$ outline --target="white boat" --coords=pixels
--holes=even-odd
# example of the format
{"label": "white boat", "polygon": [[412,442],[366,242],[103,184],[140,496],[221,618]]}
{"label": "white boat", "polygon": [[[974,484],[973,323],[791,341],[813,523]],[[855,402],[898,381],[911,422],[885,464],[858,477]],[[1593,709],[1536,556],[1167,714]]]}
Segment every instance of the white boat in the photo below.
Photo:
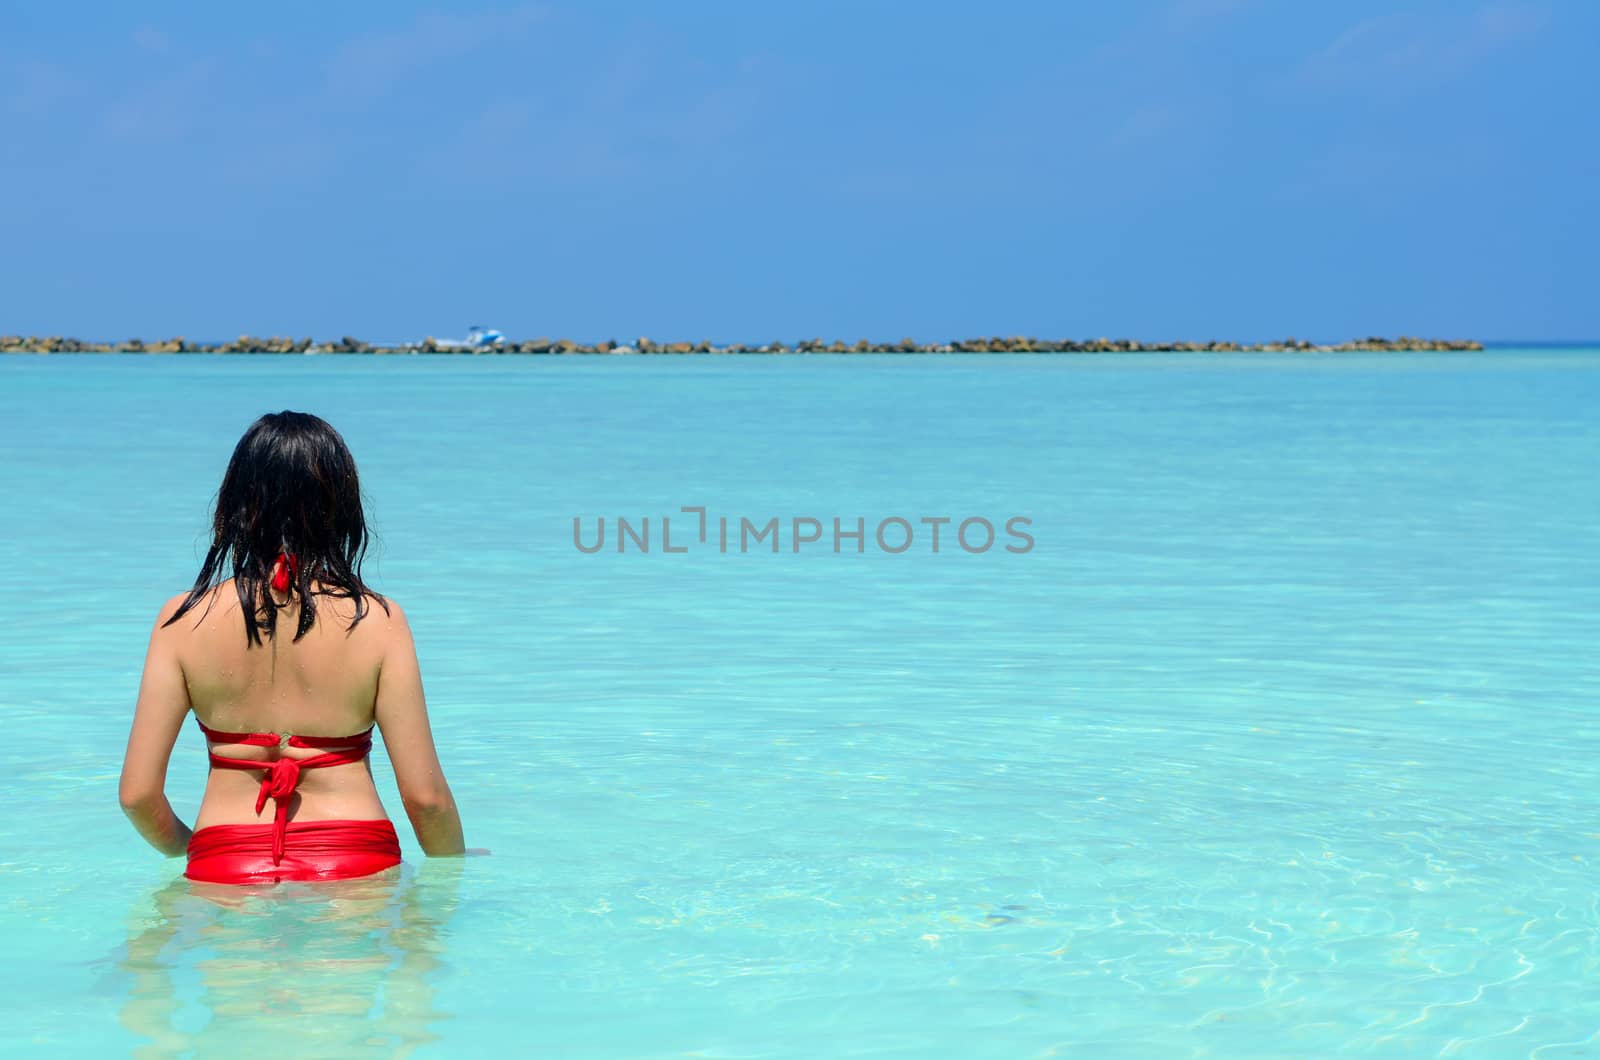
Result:
{"label": "white boat", "polygon": [[472,325],[469,329],[467,344],[472,347],[492,347],[502,345],[505,341],[505,336],[498,330],[477,325]]}
{"label": "white boat", "polygon": [[472,325],[465,340],[444,339],[435,341],[436,347],[444,349],[490,349],[502,346],[505,342],[505,336],[501,331],[479,325]]}

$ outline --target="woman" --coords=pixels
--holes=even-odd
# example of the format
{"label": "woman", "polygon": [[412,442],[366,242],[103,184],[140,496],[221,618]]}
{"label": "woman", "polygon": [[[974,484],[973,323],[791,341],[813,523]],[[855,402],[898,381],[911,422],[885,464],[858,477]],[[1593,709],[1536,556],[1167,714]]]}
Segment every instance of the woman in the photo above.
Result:
{"label": "woman", "polygon": [[[227,883],[344,879],[382,871],[400,862],[399,840],[380,802],[366,757],[374,723],[381,732],[407,813],[423,851],[430,856],[464,854],[462,827],[431,736],[414,644],[402,609],[364,586],[359,572],[368,541],[355,463],[339,433],[316,416],[287,411],[264,416],[248,429],[233,453],[217,498],[212,542],[193,588],[166,602],[152,633],[120,783],[121,806],[142,836],[169,857],[187,852],[190,879]],[[184,718],[192,710],[209,741],[211,769],[193,833],[178,819],[164,793],[167,765]]]}

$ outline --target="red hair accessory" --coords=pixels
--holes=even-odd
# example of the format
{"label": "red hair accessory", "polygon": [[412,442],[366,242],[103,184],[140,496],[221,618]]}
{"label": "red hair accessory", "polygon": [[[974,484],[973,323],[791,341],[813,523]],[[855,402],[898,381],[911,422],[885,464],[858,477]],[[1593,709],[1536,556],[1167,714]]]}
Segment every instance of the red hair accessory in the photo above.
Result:
{"label": "red hair accessory", "polygon": [[288,593],[291,582],[298,579],[298,560],[294,555],[285,552],[280,554],[275,561],[270,581],[273,589],[280,593]]}

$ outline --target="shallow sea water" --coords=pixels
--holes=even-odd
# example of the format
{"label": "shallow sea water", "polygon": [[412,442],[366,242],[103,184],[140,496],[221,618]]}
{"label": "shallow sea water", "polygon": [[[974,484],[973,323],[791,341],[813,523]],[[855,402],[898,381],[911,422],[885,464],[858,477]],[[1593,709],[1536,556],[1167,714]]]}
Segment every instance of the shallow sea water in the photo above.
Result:
{"label": "shallow sea water", "polygon": [[[213,1056],[292,1041],[295,1055],[813,1056],[1600,1056],[1600,603],[1600,351],[1501,350],[1478,354],[668,358],[0,357],[0,939],[0,1050],[81,1055]],[[201,892],[139,841],[118,812],[114,788],[150,624],[161,601],[194,578],[209,504],[234,441],[258,413],[287,406],[320,413],[341,429],[359,460],[379,541],[367,572],[411,614],[440,747],[479,859],[425,862],[402,825],[408,864],[395,875],[337,885]],[[192,725],[176,750],[169,789],[191,820],[206,765]],[[780,520],[781,551],[737,549],[739,517]],[[971,516],[997,524],[995,546],[969,554],[951,536]],[[616,552],[616,517],[650,521],[650,552]],[[865,552],[833,551],[832,518],[866,518]],[[880,550],[872,528],[897,516],[914,527],[905,553]],[[822,520],[823,540],[791,550],[792,518]],[[1030,519],[1031,552],[1005,552],[1011,516]],[[608,547],[589,555],[574,546],[574,516],[588,545],[604,515]],[[921,518],[951,517],[935,554]],[[381,792],[398,814],[388,762],[376,755]],[[728,552],[717,548],[719,516],[734,524]]]}

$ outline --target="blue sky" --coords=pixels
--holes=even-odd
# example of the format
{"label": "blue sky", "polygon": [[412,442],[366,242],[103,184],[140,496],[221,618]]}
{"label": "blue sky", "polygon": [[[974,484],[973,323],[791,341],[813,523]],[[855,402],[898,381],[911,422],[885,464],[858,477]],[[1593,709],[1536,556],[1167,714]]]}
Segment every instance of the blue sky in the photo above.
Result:
{"label": "blue sky", "polygon": [[1584,0],[1503,3],[1226,0],[956,4],[935,2],[410,4],[7,4],[0,19],[0,332],[222,339],[244,332],[385,340],[454,335],[481,321],[520,336],[742,340],[942,338],[996,333],[1135,338],[1339,338],[1370,334],[1547,339],[1600,337],[1595,260],[1600,237],[1599,75],[1600,5]]}

